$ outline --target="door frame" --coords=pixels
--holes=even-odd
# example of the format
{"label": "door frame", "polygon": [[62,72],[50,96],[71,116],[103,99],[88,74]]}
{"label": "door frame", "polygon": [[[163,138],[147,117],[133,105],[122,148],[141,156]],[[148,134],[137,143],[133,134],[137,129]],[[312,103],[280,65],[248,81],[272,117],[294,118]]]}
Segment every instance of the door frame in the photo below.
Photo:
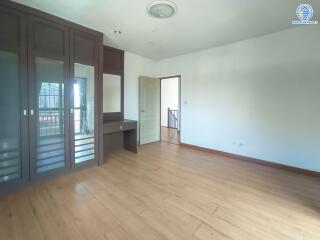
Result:
{"label": "door frame", "polygon": [[158,78],[160,79],[160,142],[162,141],[161,128],[162,113],[161,115],[162,100],[161,102],[162,97],[161,92],[162,94],[162,80],[173,78],[179,78],[178,83],[178,107],[179,105],[178,113],[179,117],[178,121],[178,125],[179,141],[178,145],[182,144],[181,143],[181,75],[172,75],[174,76],[162,77]]}

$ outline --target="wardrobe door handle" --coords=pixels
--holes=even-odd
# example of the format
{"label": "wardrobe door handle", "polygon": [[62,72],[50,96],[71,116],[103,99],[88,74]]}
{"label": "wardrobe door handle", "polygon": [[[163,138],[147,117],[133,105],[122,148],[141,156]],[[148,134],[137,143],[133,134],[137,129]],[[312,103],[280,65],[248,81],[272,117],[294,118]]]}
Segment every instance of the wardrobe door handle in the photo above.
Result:
{"label": "wardrobe door handle", "polygon": [[34,110],[32,108],[30,111],[30,115],[33,116],[34,114]]}
{"label": "wardrobe door handle", "polygon": [[23,115],[26,116],[27,116],[27,110],[25,108],[23,111]]}

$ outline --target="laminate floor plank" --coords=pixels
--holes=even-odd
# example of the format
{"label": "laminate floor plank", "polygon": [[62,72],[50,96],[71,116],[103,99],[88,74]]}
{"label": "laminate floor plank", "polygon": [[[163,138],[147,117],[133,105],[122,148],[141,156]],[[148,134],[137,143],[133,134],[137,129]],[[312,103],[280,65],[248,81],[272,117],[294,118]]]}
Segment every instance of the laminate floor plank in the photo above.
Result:
{"label": "laminate floor plank", "polygon": [[286,171],[241,161],[164,142],[158,142],[141,146],[138,154],[122,150],[110,154],[103,166],[87,168],[0,198],[0,239],[27,240],[128,240],[274,240],[320,240],[320,179]]}

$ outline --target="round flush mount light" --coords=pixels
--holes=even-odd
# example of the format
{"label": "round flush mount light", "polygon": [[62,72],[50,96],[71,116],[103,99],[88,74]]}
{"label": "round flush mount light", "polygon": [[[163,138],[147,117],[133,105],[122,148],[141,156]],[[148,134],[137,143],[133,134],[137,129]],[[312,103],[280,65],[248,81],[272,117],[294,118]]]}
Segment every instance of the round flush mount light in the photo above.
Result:
{"label": "round flush mount light", "polygon": [[175,4],[173,2],[169,1],[161,0],[163,1],[155,1],[150,4],[147,9],[148,13],[152,16],[156,18],[168,18],[172,17],[175,13],[177,8]]}

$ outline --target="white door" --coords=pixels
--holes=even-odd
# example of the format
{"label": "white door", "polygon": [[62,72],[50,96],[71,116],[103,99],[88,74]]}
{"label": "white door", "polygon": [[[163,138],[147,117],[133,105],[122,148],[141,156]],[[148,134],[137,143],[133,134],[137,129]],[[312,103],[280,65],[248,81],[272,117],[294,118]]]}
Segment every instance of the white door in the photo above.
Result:
{"label": "white door", "polygon": [[153,142],[160,141],[160,79],[147,77],[139,77],[139,106],[140,140],[140,144],[144,144]]}

